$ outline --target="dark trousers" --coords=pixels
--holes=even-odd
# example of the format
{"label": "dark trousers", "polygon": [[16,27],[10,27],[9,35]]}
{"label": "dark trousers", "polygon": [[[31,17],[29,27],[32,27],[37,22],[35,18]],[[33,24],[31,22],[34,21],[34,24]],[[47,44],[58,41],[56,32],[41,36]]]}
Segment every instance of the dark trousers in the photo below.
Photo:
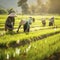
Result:
{"label": "dark trousers", "polygon": [[53,23],[51,22],[49,22],[49,26],[53,26]]}
{"label": "dark trousers", "polygon": [[30,30],[30,26],[27,21],[25,25],[24,23],[23,30],[24,28],[24,32],[29,32]]}
{"label": "dark trousers", "polygon": [[46,23],[42,23],[44,27],[46,24]]}
{"label": "dark trousers", "polygon": [[7,31],[13,31],[13,26],[11,25],[5,25],[5,31],[9,30]]}

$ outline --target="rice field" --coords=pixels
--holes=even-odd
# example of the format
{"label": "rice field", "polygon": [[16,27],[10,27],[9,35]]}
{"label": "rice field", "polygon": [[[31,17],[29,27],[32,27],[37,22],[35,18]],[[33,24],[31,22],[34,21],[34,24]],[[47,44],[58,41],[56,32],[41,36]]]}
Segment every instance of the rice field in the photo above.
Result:
{"label": "rice field", "polygon": [[[33,25],[29,26],[31,27],[30,30],[29,34],[23,32],[23,27],[21,27],[21,30],[20,28],[19,33],[16,32],[20,21],[22,18],[27,20],[29,18],[27,17],[31,17],[28,15],[29,16],[25,15],[21,16],[23,15],[19,15],[15,18],[15,22],[14,31],[12,34],[9,32],[5,32],[4,30],[4,26],[7,16],[8,15],[0,15],[0,60],[48,60],[45,58],[47,58],[54,53],[60,51],[60,16],[58,15],[53,16],[55,17],[55,25],[53,26],[48,26],[49,24],[49,18],[52,16],[31,16],[34,17],[35,18],[35,22],[31,24]],[[41,19],[42,17],[46,18],[46,26],[44,27],[42,26]]]}

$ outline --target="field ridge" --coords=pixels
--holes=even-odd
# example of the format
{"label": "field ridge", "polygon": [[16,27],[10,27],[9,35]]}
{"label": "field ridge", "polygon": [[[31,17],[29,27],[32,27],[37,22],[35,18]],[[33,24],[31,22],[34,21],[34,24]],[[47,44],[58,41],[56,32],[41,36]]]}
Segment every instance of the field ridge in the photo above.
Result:
{"label": "field ridge", "polygon": [[9,43],[3,43],[5,44],[1,43],[0,44],[0,48],[7,48],[12,47],[25,46],[27,44],[31,44],[29,43],[34,42],[40,40],[41,40],[50,36],[52,36],[60,33],[60,31],[55,31],[57,32],[54,32],[46,34],[40,35],[40,36],[27,39],[20,40],[18,44],[16,41],[13,41]]}

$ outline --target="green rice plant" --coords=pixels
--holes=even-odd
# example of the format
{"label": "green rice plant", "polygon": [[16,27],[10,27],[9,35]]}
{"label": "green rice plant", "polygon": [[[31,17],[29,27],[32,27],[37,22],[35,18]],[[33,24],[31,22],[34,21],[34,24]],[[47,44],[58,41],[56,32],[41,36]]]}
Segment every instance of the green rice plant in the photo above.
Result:
{"label": "green rice plant", "polygon": [[30,33],[26,35],[25,33],[16,33],[18,34],[14,33],[12,35],[8,33],[0,37],[0,43],[9,43],[13,41],[21,40],[25,40],[30,38],[37,37],[42,35],[47,34],[58,31],[60,31],[60,29],[58,27],[56,30],[54,29],[40,30],[32,32],[30,32]]}
{"label": "green rice plant", "polygon": [[[15,26],[13,27],[17,28],[21,19],[26,19],[27,20],[29,16],[30,15],[25,15],[21,16],[23,15],[18,15],[15,19]],[[40,15],[36,16],[31,16],[34,17],[36,21],[34,21],[36,22],[32,24],[31,27],[40,26],[41,28],[42,25],[41,20],[42,16],[38,16]],[[7,16],[8,15],[0,15],[0,29],[3,28],[4,28],[5,23]],[[59,16],[55,16],[55,25],[59,27],[60,27],[60,22],[59,24],[60,21]],[[50,25],[49,24],[49,18],[52,16],[44,16],[46,19],[46,26]],[[57,18],[59,19],[56,19]]]}
{"label": "green rice plant", "polygon": [[[1,59],[3,58],[3,60],[6,60],[6,58],[9,58],[8,60],[13,60],[14,59],[14,60],[17,60],[17,59],[20,60],[20,59],[23,59],[23,60],[44,60],[46,57],[48,57],[54,53],[60,51],[60,34],[57,34],[58,35],[51,36],[46,38],[35,42],[33,42],[31,44],[26,45],[23,47],[22,45],[21,47],[17,47],[17,48],[8,48],[8,49],[4,49],[5,52],[1,53],[2,54],[2,57],[0,55]],[[0,51],[2,51],[2,49]],[[16,53],[18,53],[16,54]],[[18,55],[17,54],[18,54]],[[4,57],[4,58],[3,57]]]}

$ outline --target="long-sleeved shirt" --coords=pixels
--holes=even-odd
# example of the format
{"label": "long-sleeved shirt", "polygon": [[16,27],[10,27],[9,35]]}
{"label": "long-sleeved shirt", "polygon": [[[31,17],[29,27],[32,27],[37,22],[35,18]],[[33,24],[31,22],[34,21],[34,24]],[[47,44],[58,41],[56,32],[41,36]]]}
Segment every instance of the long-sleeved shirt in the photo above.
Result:
{"label": "long-sleeved shirt", "polygon": [[13,25],[14,26],[15,21],[14,17],[8,17],[5,23],[7,25]]}
{"label": "long-sleeved shirt", "polygon": [[21,20],[19,24],[22,25],[24,25],[27,21],[29,25],[30,24],[32,23],[32,20]]}

